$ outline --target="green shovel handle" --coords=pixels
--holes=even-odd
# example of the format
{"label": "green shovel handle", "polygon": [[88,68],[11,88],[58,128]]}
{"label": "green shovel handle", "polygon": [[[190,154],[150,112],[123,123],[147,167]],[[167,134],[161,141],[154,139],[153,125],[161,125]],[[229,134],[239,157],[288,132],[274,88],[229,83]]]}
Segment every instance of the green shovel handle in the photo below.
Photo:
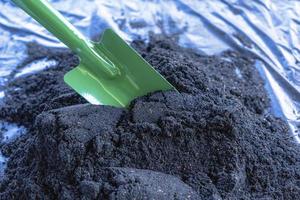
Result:
{"label": "green shovel handle", "polygon": [[[110,78],[114,77],[120,73],[119,69],[103,55],[96,51],[92,42],[89,41],[69,22],[57,11],[45,0],[12,0],[12,1],[42,25],[75,53],[80,57],[82,63],[88,66],[100,66],[98,67],[93,67],[88,69],[93,71],[91,72],[98,73],[104,73]],[[99,71],[95,71],[95,69],[99,69]]]}

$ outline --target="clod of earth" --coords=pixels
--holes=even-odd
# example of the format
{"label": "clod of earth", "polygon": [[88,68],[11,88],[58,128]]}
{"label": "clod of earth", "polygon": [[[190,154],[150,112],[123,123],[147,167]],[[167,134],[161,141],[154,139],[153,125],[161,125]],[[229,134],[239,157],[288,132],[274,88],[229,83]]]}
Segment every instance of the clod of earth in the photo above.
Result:
{"label": "clod of earth", "polygon": [[178,47],[172,39],[154,37],[148,45],[138,41],[133,42],[136,49],[179,90],[179,94],[171,91],[153,93],[135,100],[128,110],[104,106],[90,105],[65,85],[62,79],[63,74],[79,62],[70,52],[43,49],[34,45],[29,50],[29,57],[26,62],[45,57],[59,61],[57,66],[34,75],[14,79],[7,87],[6,96],[0,110],[0,118],[27,126],[29,132],[12,143],[2,145],[2,152],[10,158],[6,170],[6,176],[0,185],[1,199],[185,199],[297,199],[300,195],[300,168],[299,147],[290,136],[286,124],[269,113],[269,101],[264,88],[264,84],[254,66],[253,58],[241,55],[236,52],[228,52],[214,56],[199,55],[189,50]]}

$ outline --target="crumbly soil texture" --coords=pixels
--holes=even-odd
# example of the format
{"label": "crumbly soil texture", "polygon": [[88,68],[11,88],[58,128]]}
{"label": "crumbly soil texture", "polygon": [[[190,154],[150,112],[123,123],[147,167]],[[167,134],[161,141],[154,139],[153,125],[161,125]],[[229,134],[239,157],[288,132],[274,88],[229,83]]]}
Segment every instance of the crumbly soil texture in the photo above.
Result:
{"label": "crumbly soil texture", "polygon": [[38,73],[11,79],[5,91],[6,95],[0,107],[0,117],[4,120],[26,126],[29,132],[12,142],[1,145],[2,153],[9,157],[4,177],[0,185],[0,199],[114,199],[118,200],[133,199],[168,199],[172,200],[195,199],[213,200],[228,199],[298,199],[300,195],[300,166],[299,147],[291,136],[287,126],[283,121],[272,116],[269,111],[269,101],[264,88],[264,84],[254,66],[254,58],[230,51],[214,56],[202,55],[176,45],[176,41],[171,38],[153,37],[148,44],[134,40],[133,45],[147,61],[151,63],[180,92],[172,91],[152,93],[134,100],[128,109],[115,108],[108,106],[90,105],[63,82],[63,75],[78,64],[78,59],[68,51],[43,48],[33,44],[28,49],[29,58],[25,61],[24,65],[40,58],[56,59],[57,65]]}

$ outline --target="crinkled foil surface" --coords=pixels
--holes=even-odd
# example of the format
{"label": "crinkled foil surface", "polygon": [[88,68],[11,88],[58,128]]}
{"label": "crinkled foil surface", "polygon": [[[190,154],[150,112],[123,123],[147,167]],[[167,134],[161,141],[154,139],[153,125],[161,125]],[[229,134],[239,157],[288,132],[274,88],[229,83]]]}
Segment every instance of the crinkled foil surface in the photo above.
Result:
{"label": "crinkled foil surface", "polygon": [[[296,0],[162,0],[115,0],[111,1],[103,0],[52,0],[51,3],[85,35],[90,38],[97,36],[106,28],[110,27],[128,41],[139,38],[147,40],[150,32],[179,36],[179,44],[207,54],[216,54],[228,49],[233,49],[243,52],[253,54],[257,57],[256,65],[266,82],[266,87],[272,100],[272,109],[275,115],[286,118],[296,140],[300,141],[297,130],[300,126],[300,1]],[[9,0],[0,0],[0,86],[5,84],[7,77],[26,56],[26,43],[35,42],[48,47],[65,47],[60,42]],[[44,60],[33,64],[29,70],[25,70],[20,74],[30,73],[35,70],[41,70],[49,61]],[[0,88],[0,99],[6,94]]]}

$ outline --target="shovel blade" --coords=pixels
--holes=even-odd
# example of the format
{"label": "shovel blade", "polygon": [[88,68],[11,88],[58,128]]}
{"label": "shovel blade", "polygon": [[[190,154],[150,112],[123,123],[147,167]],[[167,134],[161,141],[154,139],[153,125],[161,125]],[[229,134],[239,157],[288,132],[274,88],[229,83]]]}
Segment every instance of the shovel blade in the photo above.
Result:
{"label": "shovel blade", "polygon": [[95,44],[95,49],[103,54],[119,68],[121,72],[121,74],[113,78],[108,78],[104,76],[95,75],[91,69],[97,67],[102,67],[100,66],[87,66],[82,63],[64,76],[64,79],[66,83],[89,102],[98,105],[109,105],[117,107],[127,107],[133,99],[147,94],[151,92],[158,91],[170,90],[174,88],[169,82],[156,71],[133,49],[111,29],[107,29],[103,34],[100,42]]}

